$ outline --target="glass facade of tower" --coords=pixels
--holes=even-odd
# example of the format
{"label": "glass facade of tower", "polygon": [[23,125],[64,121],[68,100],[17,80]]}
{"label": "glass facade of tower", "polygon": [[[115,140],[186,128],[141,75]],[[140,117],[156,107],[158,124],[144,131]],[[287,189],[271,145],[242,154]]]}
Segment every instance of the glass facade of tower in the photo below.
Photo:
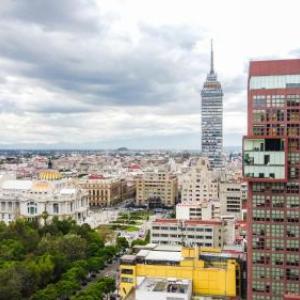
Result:
{"label": "glass facade of tower", "polygon": [[217,80],[217,76],[213,69],[213,52],[212,54],[212,60],[210,73],[208,74],[201,93],[202,99],[201,111],[202,115],[202,154],[209,158],[210,166],[214,169],[221,169],[223,165],[222,153],[223,151],[223,94],[220,82]]}
{"label": "glass facade of tower", "polygon": [[287,294],[300,294],[300,155],[300,59],[296,60],[262,61],[254,61],[250,62],[248,93],[248,136],[243,139],[243,167],[244,177],[248,180],[249,186],[248,213],[248,260],[248,293],[247,300],[283,300]]}

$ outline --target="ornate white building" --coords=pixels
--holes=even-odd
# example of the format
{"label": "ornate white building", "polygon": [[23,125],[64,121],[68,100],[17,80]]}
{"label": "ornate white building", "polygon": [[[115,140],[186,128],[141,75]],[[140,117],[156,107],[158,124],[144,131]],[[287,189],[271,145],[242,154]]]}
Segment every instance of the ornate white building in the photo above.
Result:
{"label": "ornate white building", "polygon": [[42,223],[45,219],[48,223],[55,215],[60,219],[71,217],[79,223],[83,223],[88,216],[88,211],[89,207],[87,193],[76,186],[72,181],[61,178],[60,173],[54,170],[48,170],[40,173],[38,180],[18,180],[9,178],[6,180],[2,177],[0,184],[0,221],[8,223],[18,218],[37,219]]}

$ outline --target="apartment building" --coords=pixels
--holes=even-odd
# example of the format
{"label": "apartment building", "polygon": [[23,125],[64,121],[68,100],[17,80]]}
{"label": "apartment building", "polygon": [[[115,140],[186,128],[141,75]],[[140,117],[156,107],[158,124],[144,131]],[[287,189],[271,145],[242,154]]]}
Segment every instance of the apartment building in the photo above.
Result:
{"label": "apartment building", "polygon": [[163,171],[155,170],[145,171],[142,175],[137,176],[136,181],[136,205],[146,205],[150,207],[158,207],[163,206],[168,207],[172,207],[176,204],[178,193],[177,180],[177,176],[171,173]]}

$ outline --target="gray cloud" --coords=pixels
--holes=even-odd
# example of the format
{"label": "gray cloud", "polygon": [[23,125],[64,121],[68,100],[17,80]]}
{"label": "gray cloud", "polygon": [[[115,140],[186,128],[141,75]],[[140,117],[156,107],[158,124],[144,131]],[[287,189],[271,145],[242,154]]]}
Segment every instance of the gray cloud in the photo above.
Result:
{"label": "gray cloud", "polygon": [[74,0],[52,1],[29,0],[15,1],[9,1],[1,0],[5,2],[0,9],[1,16],[5,19],[14,21],[16,20],[21,23],[35,24],[42,27],[43,29],[51,31],[83,31],[85,32],[98,31],[99,28],[98,23],[98,19],[97,8],[94,1],[84,0]]}
{"label": "gray cloud", "polygon": [[[132,139],[142,135],[148,136],[173,135],[199,131],[200,115],[200,98],[199,91],[208,68],[208,55],[199,54],[195,49],[196,43],[207,38],[202,28],[184,25],[180,26],[168,25],[157,27],[144,23],[138,24],[136,30],[138,34],[133,38],[129,32],[115,30],[114,26],[118,21],[118,15],[103,14],[93,1],[76,0],[47,1],[25,0],[23,1],[4,1],[0,9],[0,109],[1,121],[8,123],[7,127],[0,131],[0,138],[10,143],[17,139],[21,142],[57,142],[62,143],[68,140],[83,140],[87,142],[92,139],[107,140],[125,135]],[[224,83],[224,91],[232,96],[240,93],[243,88],[243,76]],[[237,104],[236,111],[243,108],[234,97],[226,102],[230,104]],[[9,123],[14,123],[18,130],[10,128]],[[18,137],[11,134],[18,131]]]}

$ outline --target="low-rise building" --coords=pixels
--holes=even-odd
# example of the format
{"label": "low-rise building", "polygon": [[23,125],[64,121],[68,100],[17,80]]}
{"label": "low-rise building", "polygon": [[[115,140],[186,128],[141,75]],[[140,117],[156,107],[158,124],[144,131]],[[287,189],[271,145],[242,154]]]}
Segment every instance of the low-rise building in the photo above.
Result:
{"label": "low-rise building", "polygon": [[153,244],[168,245],[177,245],[205,247],[223,247],[224,241],[224,223],[219,220],[188,220],[166,219],[158,219],[152,222],[151,229],[151,241]]}
{"label": "low-rise building", "polygon": [[[164,278],[163,285],[167,286],[170,281],[174,282],[184,280],[190,281],[192,286],[192,295],[199,297],[209,297],[221,299],[239,299],[243,293],[242,275],[244,266],[240,254],[234,253],[222,252],[221,249],[207,248],[186,248],[174,249],[173,247],[162,249],[162,247],[153,245],[152,248],[146,247],[142,249],[135,255],[126,255],[120,258],[120,279],[119,292],[121,299],[125,299],[142,285],[148,282],[151,287],[149,288],[151,293],[156,284]],[[187,299],[182,296],[172,295],[169,299]],[[151,299],[161,299],[156,297],[153,291]],[[186,288],[188,292],[189,288],[187,283]],[[153,277],[157,280],[153,283]],[[159,290],[165,290],[162,286]],[[144,280],[150,277],[149,281]],[[138,298],[145,300],[146,298]]]}
{"label": "low-rise building", "polygon": [[144,205],[148,205],[150,207],[158,207],[160,206],[171,207],[175,205],[177,200],[177,176],[172,173],[156,170],[149,171],[145,171],[144,174],[137,176],[136,181],[136,205],[140,206]]}
{"label": "low-rise building", "polygon": [[242,189],[241,182],[236,182],[232,181],[230,182],[222,182],[220,185],[220,197],[221,211],[221,215],[226,215],[233,216],[237,219],[242,219],[242,203],[243,199],[242,199],[244,191]]}
{"label": "low-rise building", "polygon": [[87,191],[88,195],[88,200],[91,207],[95,207],[96,206],[101,207],[105,207],[114,205],[122,201],[126,193],[126,183],[124,180],[117,178],[104,178],[101,176],[91,176],[86,179],[82,179],[79,184],[82,189]]}
{"label": "low-rise building", "polygon": [[32,219],[36,219],[42,222],[48,221],[55,217],[62,219],[71,217],[79,223],[84,222],[88,215],[88,203],[87,194],[68,180],[62,179],[58,171],[48,170],[40,173],[39,177],[44,179],[32,180],[4,180],[0,186],[0,220],[8,223],[18,218]]}
{"label": "low-rise building", "polygon": [[176,219],[183,220],[191,220],[195,219],[204,220],[209,220],[213,219],[213,210],[214,208],[212,203],[188,203],[184,202],[186,203],[180,203],[176,205]]}
{"label": "low-rise building", "polygon": [[135,293],[135,300],[171,300],[169,299],[191,300],[192,294],[192,285],[190,280],[184,280],[173,278],[173,279],[146,277],[142,281],[136,288]]}

